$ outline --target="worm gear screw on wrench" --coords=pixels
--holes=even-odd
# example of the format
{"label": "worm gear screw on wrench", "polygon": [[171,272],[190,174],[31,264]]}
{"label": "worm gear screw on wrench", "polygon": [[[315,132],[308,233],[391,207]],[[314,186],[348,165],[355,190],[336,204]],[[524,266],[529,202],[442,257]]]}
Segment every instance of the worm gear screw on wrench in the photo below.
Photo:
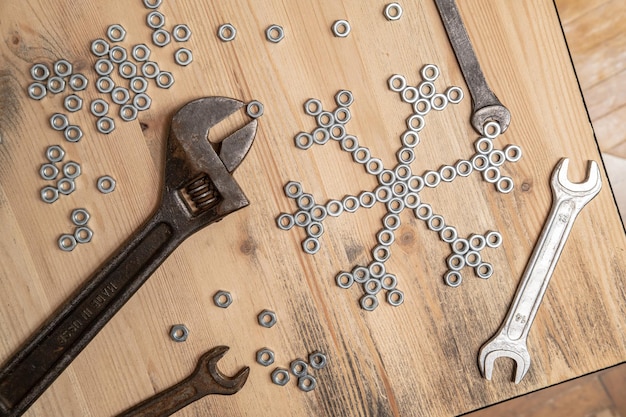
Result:
{"label": "worm gear screw on wrench", "polygon": [[244,367],[233,377],[226,376],[217,368],[217,363],[229,349],[227,346],[217,346],[201,356],[193,373],[184,380],[146,400],[117,416],[118,417],[167,417],[190,404],[209,394],[226,395],[232,395],[238,392],[246,382],[250,371],[250,367]]}
{"label": "worm gear screw on wrench", "polygon": [[471,124],[479,134],[484,135],[484,128],[487,122],[492,120],[498,122],[502,134],[506,131],[510,123],[511,117],[509,110],[502,104],[490,88],[483,73],[456,4],[454,0],[435,0],[442,21],[470,93],[472,100],[472,109]]}
{"label": "worm gear screw on wrench", "polygon": [[160,203],[153,215],[84,285],[0,370],[0,417],[13,417],[21,415],[50,385],[183,240],[200,229],[222,219],[227,215],[248,205],[248,200],[231,174],[238,167],[252,145],[258,123],[254,119],[216,145],[208,141],[209,130],[243,106],[243,102],[223,97],[209,97],[192,101],[181,108],[172,119],[167,145],[164,178]]}
{"label": "worm gear screw on wrench", "polygon": [[567,179],[568,159],[564,157],[554,169],[551,180],[553,199],[550,213],[524,272],[512,303],[504,322],[496,335],[480,349],[478,361],[480,370],[486,379],[491,380],[495,360],[500,357],[508,357],[516,362],[515,383],[519,383],[529,370],[531,361],[527,346],[527,337],[554,270],[577,215],[587,203],[598,194],[602,186],[599,167],[595,161],[588,161],[587,176],[585,182],[574,184]]}

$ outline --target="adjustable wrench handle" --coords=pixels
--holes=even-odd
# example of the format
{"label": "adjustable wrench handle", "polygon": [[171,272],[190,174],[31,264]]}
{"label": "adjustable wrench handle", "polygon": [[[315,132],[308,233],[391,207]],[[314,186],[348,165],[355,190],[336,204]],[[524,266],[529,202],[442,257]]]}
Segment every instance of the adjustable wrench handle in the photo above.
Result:
{"label": "adjustable wrench handle", "polygon": [[57,311],[52,320],[43,326],[4,366],[0,373],[0,417],[15,417],[21,415],[54,381],[114,315],[132,296],[184,238],[173,225],[162,220],[162,210],[158,210],[152,218],[117,253],[108,263],[92,276],[88,282]]}

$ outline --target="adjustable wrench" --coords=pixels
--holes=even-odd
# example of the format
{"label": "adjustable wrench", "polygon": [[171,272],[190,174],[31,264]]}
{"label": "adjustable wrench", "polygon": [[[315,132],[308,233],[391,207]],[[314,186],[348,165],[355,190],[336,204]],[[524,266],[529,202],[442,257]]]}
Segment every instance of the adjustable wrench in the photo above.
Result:
{"label": "adjustable wrench", "polygon": [[173,117],[167,144],[164,178],[160,204],[152,216],[84,285],[0,370],[0,417],[13,417],[21,415],[50,385],[183,240],[200,229],[249,204],[248,200],[231,174],[245,157],[253,142],[258,122],[254,119],[218,144],[210,143],[207,136],[211,128],[243,106],[243,102],[223,97],[209,97],[192,101],[181,108]]}
{"label": "adjustable wrench", "polygon": [[551,184],[553,199],[551,211],[525,270],[510,308],[503,324],[494,337],[484,344],[479,353],[479,367],[484,377],[490,381],[493,372],[494,362],[498,357],[507,357],[516,361],[515,384],[519,383],[529,370],[531,361],[527,346],[527,337],[557,262],[577,216],[584,206],[598,194],[602,185],[599,168],[596,162],[588,161],[586,181],[575,184],[567,180],[568,159],[564,158],[558,163],[552,175]]}
{"label": "adjustable wrench", "polygon": [[484,128],[486,123],[493,120],[499,124],[501,133],[505,132],[510,124],[511,116],[509,110],[500,102],[487,83],[456,5],[455,0],[435,0],[436,5],[458,62],[472,99],[472,115],[470,120],[473,127],[479,134],[484,135]]}
{"label": "adjustable wrench", "polygon": [[196,368],[192,374],[184,380],[146,400],[117,416],[120,417],[167,417],[190,404],[209,394],[230,395],[237,393],[244,385],[248,378],[250,367],[244,367],[233,377],[225,376],[217,367],[217,363],[228,350],[228,346],[218,346],[203,354],[199,360]]}

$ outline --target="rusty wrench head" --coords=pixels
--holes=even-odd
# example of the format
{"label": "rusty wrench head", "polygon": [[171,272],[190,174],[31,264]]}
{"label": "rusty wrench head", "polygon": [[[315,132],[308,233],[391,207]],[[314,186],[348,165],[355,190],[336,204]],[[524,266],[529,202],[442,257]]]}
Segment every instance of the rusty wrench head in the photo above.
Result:
{"label": "rusty wrench head", "polygon": [[207,394],[230,395],[237,393],[245,384],[249,375],[250,367],[244,367],[232,377],[224,375],[217,367],[217,363],[225,354],[230,348],[226,346],[218,346],[202,355],[194,372],[191,377],[195,383],[195,387],[200,391]]}
{"label": "rusty wrench head", "polygon": [[250,204],[231,174],[237,168],[248,152],[253,142],[258,122],[254,119],[217,144],[209,142],[208,137],[211,128],[242,107],[244,103],[234,99],[223,97],[207,97],[190,102],[181,108],[172,119],[168,144],[163,197],[176,207],[181,208],[184,219],[202,226],[220,219],[224,216]]}

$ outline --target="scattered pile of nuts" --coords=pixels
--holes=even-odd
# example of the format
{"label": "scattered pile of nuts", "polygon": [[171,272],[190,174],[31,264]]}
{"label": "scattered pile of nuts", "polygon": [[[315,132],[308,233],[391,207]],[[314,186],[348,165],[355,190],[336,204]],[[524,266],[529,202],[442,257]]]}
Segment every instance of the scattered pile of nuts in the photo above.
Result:
{"label": "scattered pile of nuts", "polygon": [[[317,385],[317,381],[315,377],[309,373],[309,370],[320,370],[327,366],[327,358],[325,354],[320,351],[315,351],[308,355],[308,362],[300,357],[290,362],[289,369],[282,367],[276,367],[271,374],[271,379],[274,384],[281,386],[285,386],[290,380],[290,373],[296,377],[298,388],[303,391],[309,392],[315,389]],[[265,366],[271,365],[274,361],[274,353],[265,347],[257,352],[257,362]]]}
{"label": "scattered pile of nuts", "polygon": [[72,222],[76,227],[73,234],[62,234],[58,240],[58,245],[61,250],[66,251],[71,251],[76,247],[78,243],[82,244],[90,242],[93,236],[93,232],[87,225],[90,218],[89,212],[83,208],[78,208],[72,211],[70,218]]}
{"label": "scattered pile of nuts", "polygon": [[[55,186],[46,186],[41,189],[40,195],[42,200],[47,203],[51,204],[58,200],[59,194],[68,195],[75,191],[76,187],[75,181],[77,177],[81,175],[81,168],[79,164],[73,161],[69,161],[63,164],[61,170],[56,166],[63,161],[65,154],[63,148],[57,145],[49,146],[46,152],[47,162],[41,165],[39,172],[42,179],[49,181],[56,181]],[[62,172],[62,178],[57,179]]]}

